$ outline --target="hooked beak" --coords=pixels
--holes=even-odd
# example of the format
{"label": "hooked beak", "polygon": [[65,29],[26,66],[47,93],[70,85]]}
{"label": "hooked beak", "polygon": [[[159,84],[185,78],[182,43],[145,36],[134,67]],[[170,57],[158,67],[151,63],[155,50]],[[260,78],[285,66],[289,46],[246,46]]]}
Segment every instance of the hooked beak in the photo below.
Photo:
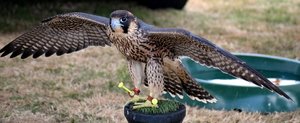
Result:
{"label": "hooked beak", "polygon": [[124,25],[120,23],[118,19],[112,19],[111,22],[111,28],[114,29],[121,27],[119,26],[124,26]]}

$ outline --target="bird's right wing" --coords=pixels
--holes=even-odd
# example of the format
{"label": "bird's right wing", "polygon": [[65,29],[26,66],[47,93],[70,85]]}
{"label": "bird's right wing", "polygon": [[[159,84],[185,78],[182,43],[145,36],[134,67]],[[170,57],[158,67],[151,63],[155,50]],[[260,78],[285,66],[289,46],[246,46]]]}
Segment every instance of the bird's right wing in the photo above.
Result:
{"label": "bird's right wing", "polygon": [[99,46],[112,45],[106,33],[107,25],[109,23],[109,19],[104,17],[83,13],[75,12],[71,13],[57,15],[47,18],[42,21],[40,25],[20,36],[8,44],[0,50],[0,53],[4,53],[0,56],[2,57],[12,53],[11,58],[15,57],[22,54],[21,58],[23,59],[33,55],[33,59],[45,54],[46,57],[53,55],[55,53],[58,55],[62,55],[66,53],[71,53],[88,47],[89,46]]}

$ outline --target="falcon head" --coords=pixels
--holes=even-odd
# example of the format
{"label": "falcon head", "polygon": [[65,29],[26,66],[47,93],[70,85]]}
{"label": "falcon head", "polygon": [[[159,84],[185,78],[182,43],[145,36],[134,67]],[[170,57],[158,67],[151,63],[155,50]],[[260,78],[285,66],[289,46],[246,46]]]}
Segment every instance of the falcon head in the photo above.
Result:
{"label": "falcon head", "polygon": [[113,31],[113,32],[118,33],[126,33],[134,32],[134,30],[138,29],[138,21],[137,17],[136,17],[131,13],[125,10],[117,10],[113,12],[112,12],[110,16],[110,26]]}

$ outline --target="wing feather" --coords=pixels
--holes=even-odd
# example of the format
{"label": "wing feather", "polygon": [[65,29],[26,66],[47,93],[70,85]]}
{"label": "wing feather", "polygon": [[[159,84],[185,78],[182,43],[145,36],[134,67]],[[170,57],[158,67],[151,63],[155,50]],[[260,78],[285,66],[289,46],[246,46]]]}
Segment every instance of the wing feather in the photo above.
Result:
{"label": "wing feather", "polygon": [[101,46],[112,45],[106,33],[106,26],[109,22],[109,18],[83,13],[75,12],[65,14],[57,15],[44,19],[40,25],[28,31],[11,42],[1,49],[0,53],[2,53],[1,57],[5,56],[12,53],[10,57],[12,58],[22,54],[21,58],[23,59],[33,55],[33,58],[36,58],[44,54],[48,57],[55,53],[58,55],[62,55],[66,53],[71,53],[88,47],[89,46]]}
{"label": "wing feather", "polygon": [[174,57],[174,58],[183,56],[188,57],[201,64],[217,68],[223,72],[235,77],[240,78],[253,83],[261,87],[265,87],[271,91],[274,91],[288,99],[293,100],[289,96],[280,89],[266,78],[254,69],[241,60],[225,50],[219,47],[205,39],[201,37],[191,33],[188,31],[182,29],[168,28],[156,28],[148,31],[148,36],[149,40],[153,43],[157,43],[158,46],[168,47],[168,48],[171,53],[169,53],[169,57]]}

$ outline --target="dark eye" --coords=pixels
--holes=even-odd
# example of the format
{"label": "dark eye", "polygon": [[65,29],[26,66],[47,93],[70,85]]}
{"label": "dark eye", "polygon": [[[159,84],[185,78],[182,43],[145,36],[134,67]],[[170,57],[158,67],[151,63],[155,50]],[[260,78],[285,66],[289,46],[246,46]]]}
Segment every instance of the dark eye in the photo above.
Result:
{"label": "dark eye", "polygon": [[122,17],[120,20],[121,23],[123,23],[127,21],[127,18],[126,17]]}

